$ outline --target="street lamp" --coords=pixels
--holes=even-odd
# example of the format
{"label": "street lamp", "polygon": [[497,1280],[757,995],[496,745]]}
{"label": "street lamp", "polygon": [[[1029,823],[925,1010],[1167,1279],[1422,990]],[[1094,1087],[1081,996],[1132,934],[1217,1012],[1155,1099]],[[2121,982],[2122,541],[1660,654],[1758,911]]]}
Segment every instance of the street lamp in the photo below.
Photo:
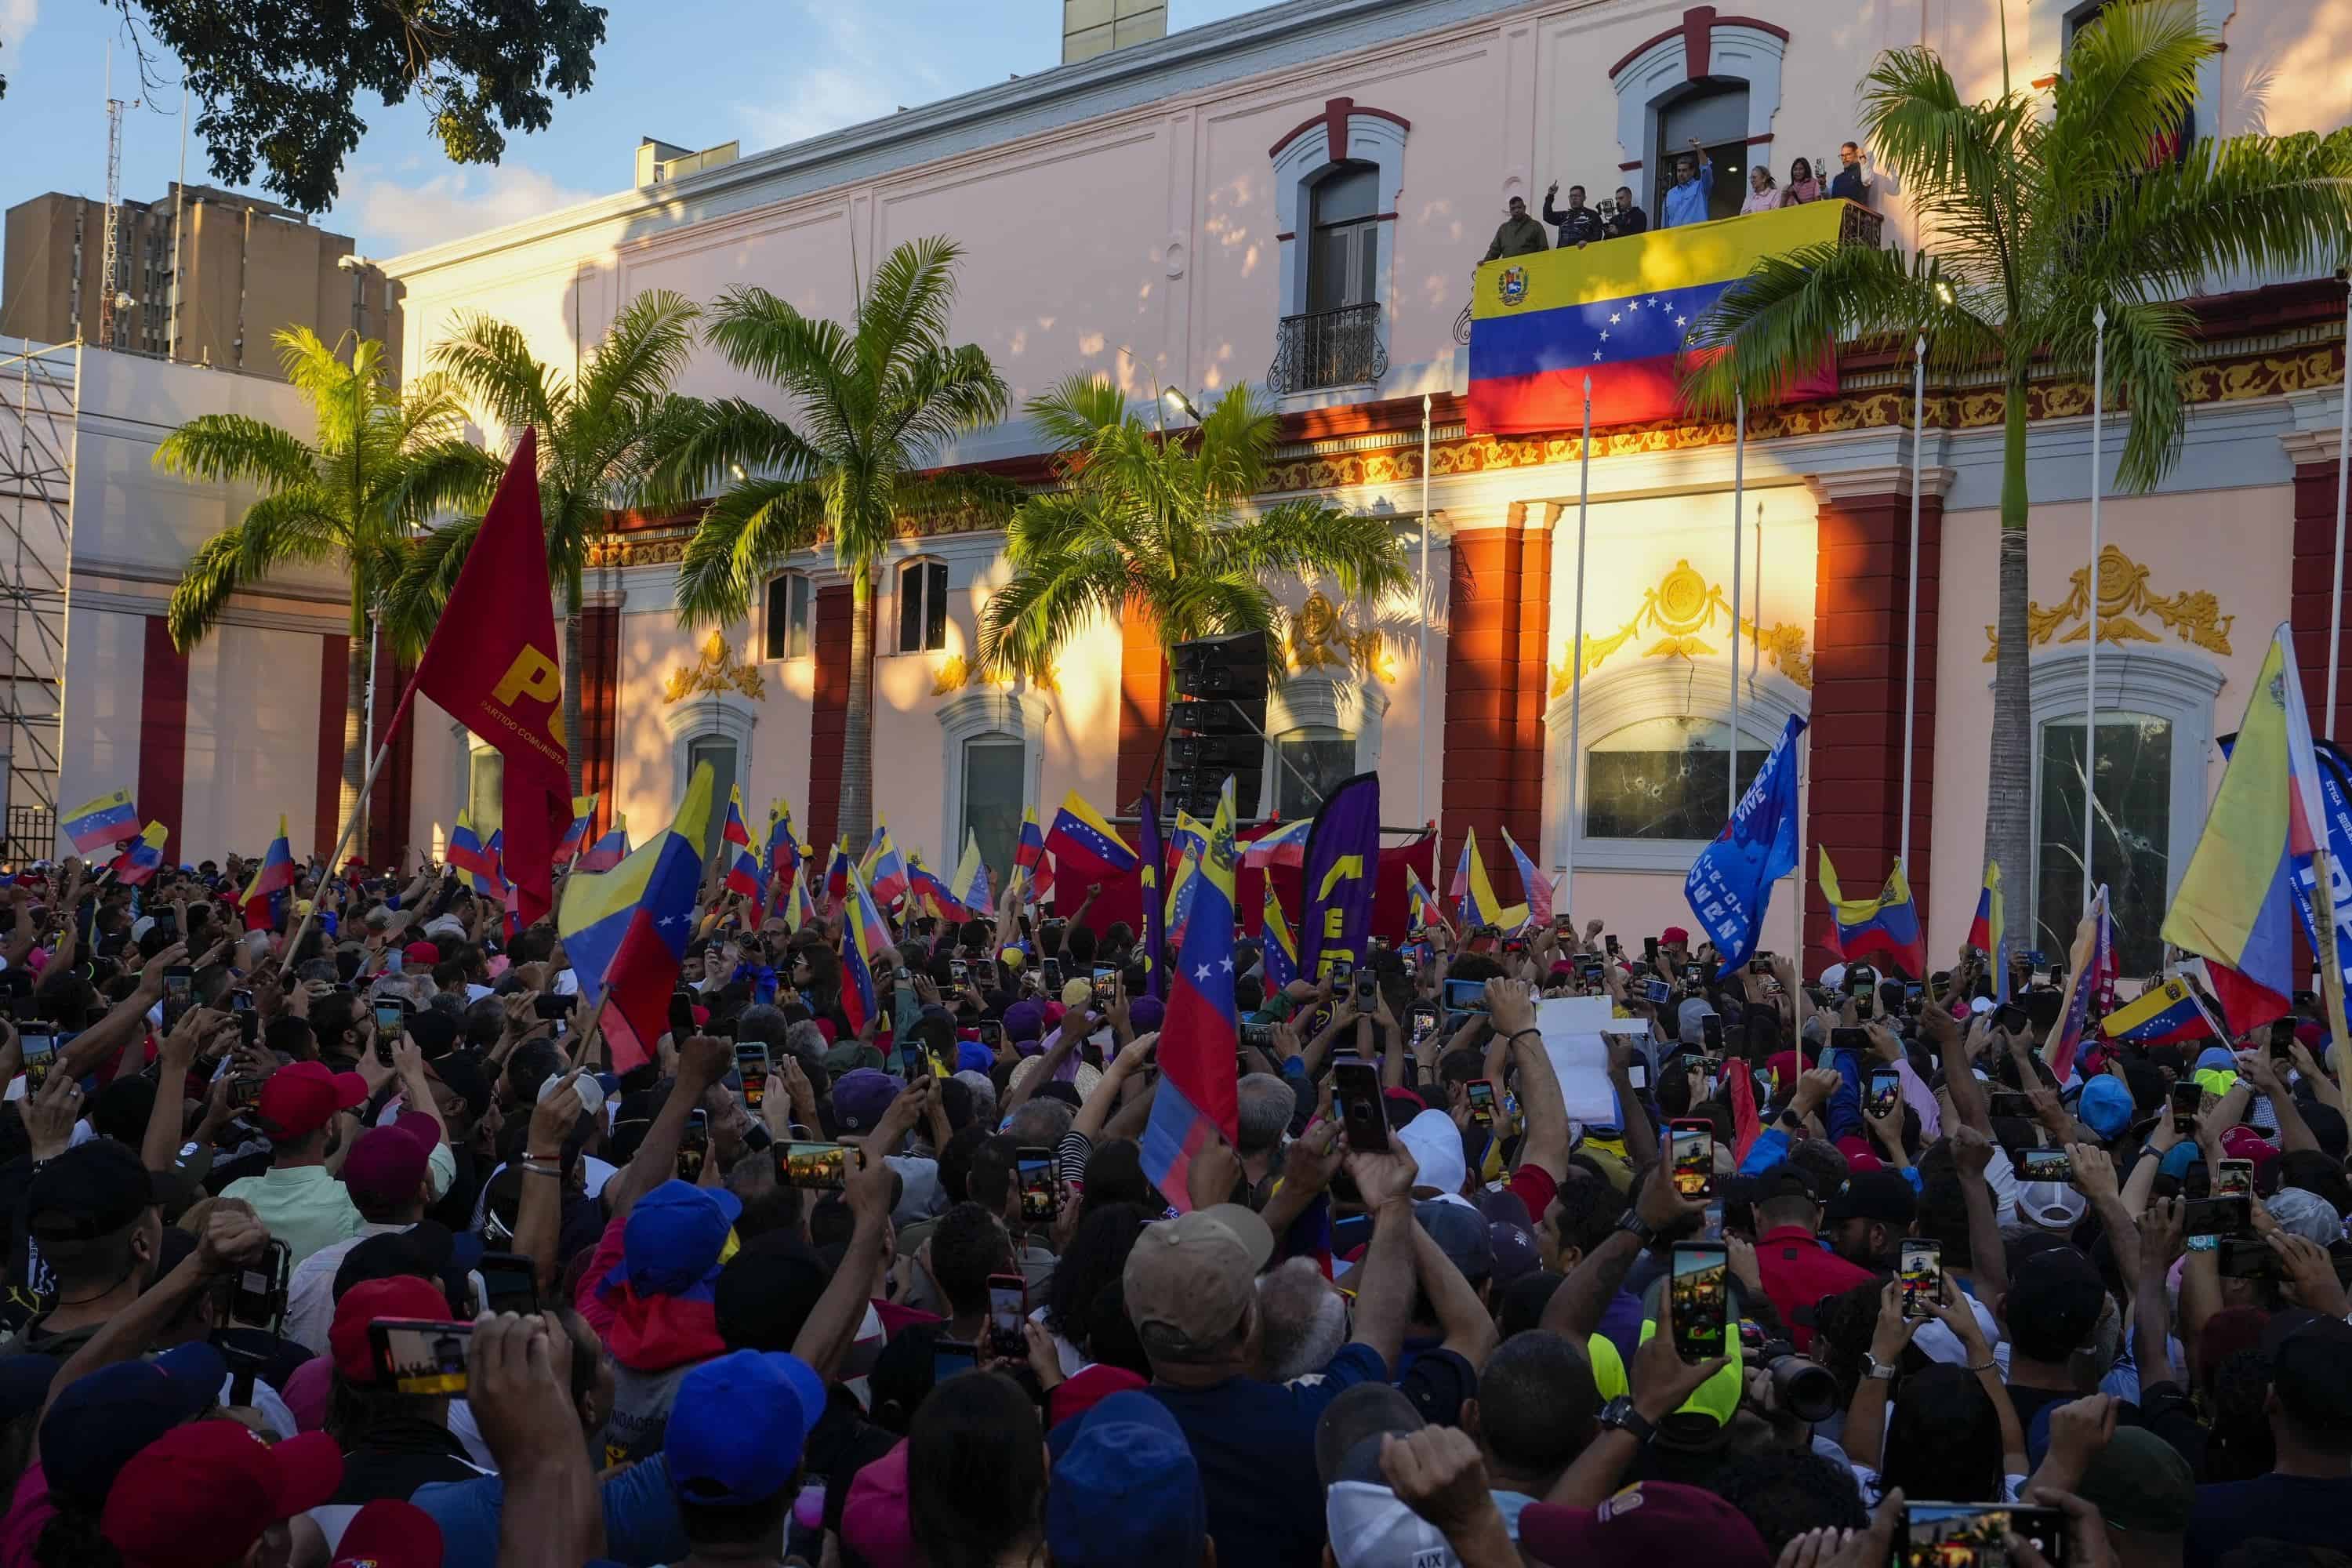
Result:
{"label": "street lamp", "polygon": [[352,330],[355,342],[363,336],[364,274],[375,267],[372,261],[355,253],[346,253],[337,258],[337,268],[353,274],[352,316]]}
{"label": "street lamp", "polygon": [[1196,425],[1202,423],[1202,416],[1181,389],[1172,385],[1164,388],[1161,394],[1161,400],[1170,416],[1186,417]]}

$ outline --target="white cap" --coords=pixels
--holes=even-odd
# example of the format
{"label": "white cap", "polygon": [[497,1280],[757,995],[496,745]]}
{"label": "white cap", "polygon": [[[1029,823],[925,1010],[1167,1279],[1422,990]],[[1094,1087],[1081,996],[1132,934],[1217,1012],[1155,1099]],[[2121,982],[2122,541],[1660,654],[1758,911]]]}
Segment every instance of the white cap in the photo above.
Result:
{"label": "white cap", "polygon": [[1820,983],[1823,987],[1833,990],[1842,985],[1845,977],[1847,967],[1843,963],[1832,964],[1824,970],[1820,978]]}
{"label": "white cap", "polygon": [[2087,1212],[2087,1201],[2080,1190],[2065,1183],[2027,1182],[2019,1184],[2015,1205],[2018,1216],[2039,1228],[2058,1233],[2070,1232]]}
{"label": "white cap", "polygon": [[1417,1514],[1388,1488],[1360,1481],[1335,1481],[1327,1493],[1327,1523],[1331,1553],[1339,1568],[1460,1568],[1460,1563],[1442,1531]]}
{"label": "white cap", "polygon": [[1970,1001],[1969,1007],[1972,1015],[1981,1016],[1992,1012],[1995,1008],[1996,1005],[1990,997],[1978,996]]}

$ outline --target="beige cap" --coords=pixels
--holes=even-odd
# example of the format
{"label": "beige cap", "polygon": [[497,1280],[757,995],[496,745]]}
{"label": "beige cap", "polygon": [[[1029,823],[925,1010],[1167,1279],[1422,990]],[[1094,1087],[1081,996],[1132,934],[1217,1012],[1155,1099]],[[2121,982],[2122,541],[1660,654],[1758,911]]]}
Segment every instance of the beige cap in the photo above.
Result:
{"label": "beige cap", "polygon": [[1147,1226],[1138,1237],[1124,1267],[1123,1284],[1126,1310],[1150,1357],[1177,1362],[1206,1359],[1230,1343],[1255,1299],[1255,1278],[1273,1254],[1276,1240],[1262,1217],[1242,1205],[1225,1203]]}
{"label": "beige cap", "polygon": [[1059,995],[1064,1006],[1074,1008],[1089,1004],[1093,996],[1093,984],[1089,978],[1074,976],[1066,981]]}

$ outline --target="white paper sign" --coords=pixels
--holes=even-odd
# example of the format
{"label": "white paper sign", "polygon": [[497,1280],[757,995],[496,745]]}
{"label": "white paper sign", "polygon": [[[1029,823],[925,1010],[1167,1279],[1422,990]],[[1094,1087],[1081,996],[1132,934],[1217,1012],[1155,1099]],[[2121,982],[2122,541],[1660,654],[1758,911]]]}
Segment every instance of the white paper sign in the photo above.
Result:
{"label": "white paper sign", "polygon": [[1630,1032],[1640,1027],[1636,1020],[1614,1020],[1612,1002],[1606,997],[1554,997],[1537,1002],[1537,1027],[1562,1093],[1567,1115],[1574,1121],[1614,1126],[1619,1115],[1615,1094],[1608,1075],[1608,1052],[1603,1032]]}

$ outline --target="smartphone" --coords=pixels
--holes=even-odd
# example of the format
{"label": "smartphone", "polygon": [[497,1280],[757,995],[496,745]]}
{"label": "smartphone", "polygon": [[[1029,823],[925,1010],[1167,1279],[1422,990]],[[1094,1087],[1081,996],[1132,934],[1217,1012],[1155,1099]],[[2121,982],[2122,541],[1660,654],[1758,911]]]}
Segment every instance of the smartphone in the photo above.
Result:
{"label": "smartphone", "polygon": [[[538,1019],[553,1022],[562,1020],[569,1016],[576,1001],[575,997],[554,994],[537,995],[534,1000],[534,1015]],[[689,1013],[689,1034],[691,1032]]]}
{"label": "smartphone", "polygon": [[1491,1079],[1480,1079],[1467,1082],[1466,1092],[1472,1120],[1481,1127],[1492,1128],[1495,1123],[1496,1090]]}
{"label": "smartphone", "polygon": [[184,1011],[193,999],[193,966],[182,964],[166,967],[163,976],[163,1004],[168,1014],[175,1009]]}
{"label": "smartphone", "polygon": [[2034,1546],[2050,1568],[2068,1568],[2066,1518],[2059,1510],[1999,1503],[1906,1501],[1903,1532],[1895,1554],[1897,1568],[2004,1568],[2013,1561],[2005,1544],[2011,1533]]}
{"label": "smartphone", "polygon": [[257,1105],[265,1080],[259,1078],[241,1077],[231,1080],[227,1100],[229,1106],[234,1109],[247,1109]]}
{"label": "smartphone", "polygon": [[2268,1277],[2276,1271],[2277,1257],[2261,1237],[2222,1236],[2216,1250],[2218,1268],[2222,1278],[2252,1279]]}
{"label": "smartphone", "polygon": [[1832,1051],[1850,1051],[1865,1055],[1869,1049],[1869,1038],[1866,1029],[1852,1026],[1835,1026],[1830,1030],[1830,1043]]}
{"label": "smartphone", "polygon": [[1371,1013],[1377,1006],[1377,975],[1369,969],[1359,969],[1354,975],[1356,1005],[1359,1012]]}
{"label": "smartphone", "polygon": [[1057,995],[1063,984],[1063,971],[1058,958],[1047,958],[1042,963],[1041,971],[1044,985]]}
{"label": "smartphone", "polygon": [[1480,1014],[1486,1011],[1485,981],[1475,979],[1449,979],[1444,982],[1443,1001],[1446,1011],[1468,1014]]}
{"label": "smartphone", "polygon": [[237,1014],[245,1014],[252,1011],[254,1004],[250,991],[239,989],[229,993],[229,1004],[231,1011]]}
{"label": "smartphone", "polygon": [[1681,1119],[1671,1122],[1672,1175],[1676,1194],[1686,1200],[1704,1200],[1715,1196],[1714,1148],[1713,1123],[1704,1119]]}
{"label": "smartphone", "polygon": [[1995,1026],[2013,1036],[2024,1036],[2031,1030],[2031,1017],[2024,1008],[2011,1002],[2003,1005],[1995,1010],[1992,1016]]}
{"label": "smartphone", "polygon": [[1104,966],[1096,966],[1092,973],[1092,993],[1094,1003],[1098,1006],[1108,1005],[1115,993],[1118,973],[1116,969]]}
{"label": "smartphone", "polygon": [[968,984],[970,977],[970,967],[967,962],[961,959],[951,959],[950,963],[950,979],[953,984],[960,986]]}
{"label": "smartphone", "polygon": [[1057,1216],[1059,1205],[1059,1184],[1052,1150],[1037,1146],[1024,1146],[1015,1150],[1015,1174],[1021,1195],[1022,1220],[1030,1224],[1051,1224]]}
{"label": "smartphone", "polygon": [[2031,1096],[2014,1091],[1997,1091],[1988,1095],[1988,1115],[1994,1118],[2030,1120],[2035,1115]]}
{"label": "smartphone", "polygon": [[2219,1162],[2210,1185],[2210,1195],[2217,1197],[2243,1197],[2251,1199],[2254,1192],[2254,1171],[2252,1160],[2225,1158]]}
{"label": "smartphone", "polygon": [[534,1314],[540,1310],[534,1267],[530,1258],[509,1252],[484,1252],[476,1267],[483,1280],[483,1307],[488,1313]]}
{"label": "smartphone", "polygon": [[2169,1094],[2173,1129],[2178,1135],[2188,1139],[2195,1136],[2203,1094],[2202,1087],[2192,1079],[2177,1082],[2172,1086]]}
{"label": "smartphone", "polygon": [[1643,938],[1643,956],[1645,964],[1654,965],[1658,955],[1659,944],[1657,938],[1652,936]]}
{"label": "smartphone", "polygon": [[848,1173],[863,1167],[863,1149],[857,1145],[835,1142],[794,1142],[774,1144],[778,1179],[785,1185],[803,1190],[837,1191],[845,1188]]}
{"label": "smartphone", "polygon": [[933,1348],[933,1373],[935,1384],[959,1373],[974,1371],[977,1367],[978,1345],[942,1339],[935,1342]]}
{"label": "smartphone", "polygon": [[1612,958],[1621,957],[1621,950],[1618,937],[1612,933],[1604,936],[1605,952]]}
{"label": "smartphone", "polygon": [[1628,1079],[1630,1086],[1637,1091],[1647,1091],[1650,1087],[1650,1072],[1648,1061],[1637,1054],[1628,1066]]}
{"label": "smartphone", "polygon": [[1021,1356],[1025,1347],[1024,1323],[1027,1309],[1025,1278],[1018,1274],[994,1274],[988,1277],[990,1342],[992,1353],[999,1356]]}
{"label": "smartphone", "polygon": [[1525,953],[1528,949],[1528,944],[1526,939],[1519,937],[1504,938],[1500,945],[1500,951],[1506,953]]}
{"label": "smartphone", "polygon": [[978,1043],[992,1052],[1001,1046],[1003,1039],[1003,1025],[999,1019],[982,1019],[977,1026]]}
{"label": "smartphone", "polygon": [[1709,1014],[1701,1018],[1703,1048],[1710,1055],[1720,1055],[1723,1048],[1724,1034],[1722,1018],[1717,1015]]}
{"label": "smartphone", "polygon": [[1644,993],[1646,1000],[1654,1006],[1664,1006],[1672,997],[1672,988],[1664,980],[1654,977],[1646,982]]}
{"label": "smartphone", "polygon": [[2021,1181],[2074,1184],[2074,1175],[2070,1154],[2064,1147],[2041,1147],[2020,1150],[2017,1158],[2018,1175]]}
{"label": "smartphone", "polygon": [[257,1262],[240,1268],[234,1277],[229,1300],[229,1318],[232,1325],[252,1327],[275,1335],[281,1326],[286,1310],[291,1266],[290,1248],[286,1241],[273,1238]]}
{"label": "smartphone", "polygon": [[735,1049],[735,1063],[740,1080],[744,1103],[747,1108],[756,1110],[762,1105],[771,1070],[769,1053],[764,1044],[738,1044]]}
{"label": "smartphone", "polygon": [[1349,1150],[1360,1152],[1385,1152],[1391,1144],[1378,1068],[1362,1060],[1335,1063],[1333,1073],[1333,1092],[1341,1106],[1343,1132]]}
{"label": "smartphone", "polygon": [[1898,1268],[1901,1293],[1901,1315],[1906,1320],[1921,1320],[1931,1316],[1930,1307],[1941,1301],[1943,1293],[1939,1242],[1917,1238],[1904,1238],[1900,1244]]}
{"label": "smartphone", "polygon": [[2251,1199],[2243,1196],[2207,1196],[2187,1200],[2183,1205],[2183,1230],[2186,1237],[2225,1237],[2247,1232],[2251,1226]]}
{"label": "smartphone", "polygon": [[468,1389],[467,1353],[473,1323],[457,1321],[380,1319],[368,1324],[368,1337],[379,1382],[387,1382],[400,1394],[426,1395],[462,1394]]}
{"label": "smartphone", "polygon": [[56,1061],[58,1049],[56,1036],[44,1025],[37,1032],[31,1024],[19,1033],[19,1038],[27,1097],[38,1091]]}
{"label": "smartphone", "polygon": [[1425,1003],[1416,1003],[1410,1011],[1411,1037],[1416,1044],[1435,1032],[1439,1024],[1439,1011],[1435,1005]]}
{"label": "smartphone", "polygon": [[1672,1315],[1675,1346],[1677,1355],[1686,1363],[1700,1363],[1725,1353],[1727,1317],[1727,1252],[1718,1242],[1678,1242],[1673,1245],[1671,1265]]}
{"label": "smartphone", "polygon": [[1884,1117],[1893,1113],[1902,1101],[1902,1083],[1899,1072],[1892,1067],[1872,1069],[1867,1082],[1873,1116]]}
{"label": "smartphone", "polygon": [[384,952],[382,969],[383,973],[392,975],[401,975],[404,971],[404,955],[399,949],[391,949]]}
{"label": "smartphone", "polygon": [[2297,1020],[2293,1017],[2283,1017],[2273,1021],[2270,1026],[2268,1048],[2270,1057],[2283,1062],[2292,1060],[2292,1047],[2295,1041]]}
{"label": "smartphone", "polygon": [[698,1108],[689,1111],[677,1152],[677,1167],[678,1178],[690,1183],[698,1181],[708,1157],[709,1139],[707,1112]]}

